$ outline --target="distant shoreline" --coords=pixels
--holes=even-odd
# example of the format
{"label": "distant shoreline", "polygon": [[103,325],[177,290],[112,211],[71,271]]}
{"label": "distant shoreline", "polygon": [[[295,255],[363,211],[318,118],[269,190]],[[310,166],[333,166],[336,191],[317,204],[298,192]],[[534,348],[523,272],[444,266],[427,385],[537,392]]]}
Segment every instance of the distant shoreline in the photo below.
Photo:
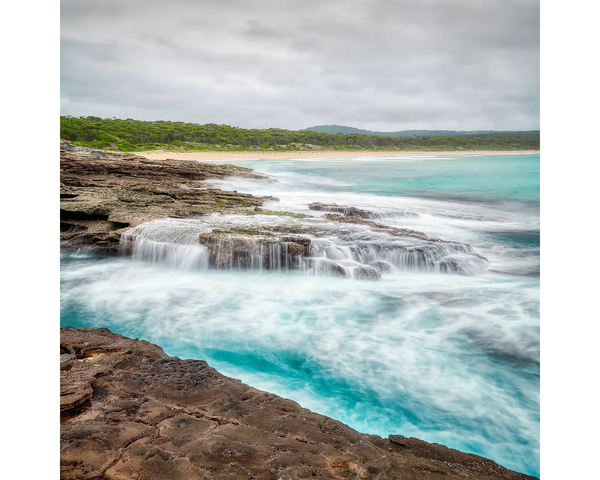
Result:
{"label": "distant shoreline", "polygon": [[425,156],[452,155],[479,155],[508,154],[525,154],[540,153],[540,150],[484,151],[436,151],[422,152],[408,151],[404,152],[398,151],[390,151],[384,152],[375,150],[371,151],[366,150],[353,152],[345,151],[293,151],[289,152],[271,151],[252,152],[252,151],[233,152],[211,151],[181,152],[157,151],[145,151],[135,152],[135,154],[143,156],[153,160],[163,160],[167,159],[184,160],[214,160],[225,159],[248,160],[277,159],[320,158],[331,158],[336,157],[349,158],[383,156]]}

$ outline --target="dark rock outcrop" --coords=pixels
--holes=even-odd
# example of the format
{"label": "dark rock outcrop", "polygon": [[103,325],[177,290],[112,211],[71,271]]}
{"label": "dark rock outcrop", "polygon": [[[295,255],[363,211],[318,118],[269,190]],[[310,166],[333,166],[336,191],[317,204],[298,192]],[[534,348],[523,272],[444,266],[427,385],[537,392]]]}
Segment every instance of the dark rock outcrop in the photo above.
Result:
{"label": "dark rock outcrop", "polygon": [[[526,480],[534,478],[508,470],[487,459],[416,439],[393,435],[388,439],[360,433],[333,419],[311,412],[292,401],[252,388],[234,379],[225,377],[202,361],[184,360],[167,356],[160,347],[114,334],[106,329],[77,329],[68,327],[61,330],[61,351],[69,351],[75,358],[61,364],[61,479],[105,479],[128,478],[160,480],[183,480],[206,478],[252,478],[273,480],[317,477],[335,479],[421,479],[425,473],[433,478]],[[81,390],[86,391],[77,402],[65,397]]]}
{"label": "dark rock outcrop", "polygon": [[366,210],[350,206],[339,205],[335,203],[329,203],[327,204],[319,202],[315,202],[308,205],[309,210],[322,211],[341,214],[345,216],[367,219],[373,219],[384,218],[388,216],[397,217],[417,218],[419,215],[413,212],[403,211],[396,211],[390,214],[381,214]]}
{"label": "dark rock outcrop", "polygon": [[331,212],[354,217],[363,218],[373,218],[376,216],[372,212],[354,207],[348,206],[338,205],[334,203],[326,204],[318,202],[315,202],[308,205],[308,208],[311,210]]}
{"label": "dark rock outcrop", "polygon": [[207,247],[209,251],[209,265],[217,268],[228,266],[235,268],[262,268],[267,269],[290,268],[297,264],[296,257],[308,255],[311,240],[307,238],[247,229],[220,230],[216,229],[209,233],[199,234],[199,242]]}

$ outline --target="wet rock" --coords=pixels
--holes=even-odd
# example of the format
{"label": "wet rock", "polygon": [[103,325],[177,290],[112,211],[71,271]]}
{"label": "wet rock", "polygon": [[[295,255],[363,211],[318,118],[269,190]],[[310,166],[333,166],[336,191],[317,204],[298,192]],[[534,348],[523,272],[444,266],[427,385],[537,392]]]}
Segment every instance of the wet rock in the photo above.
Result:
{"label": "wet rock", "polygon": [[243,229],[221,230],[216,229],[209,233],[199,234],[199,243],[208,247],[209,255],[209,266],[217,268],[227,267],[232,268],[290,269],[298,266],[297,258],[308,254],[311,241],[307,238],[275,234],[256,229]]}
{"label": "wet rock", "polygon": [[474,252],[470,252],[469,254],[453,254],[442,258],[435,263],[436,270],[442,273],[475,274],[482,273],[487,270],[489,264],[486,258]]}
{"label": "wet rock", "polygon": [[368,264],[371,266],[381,273],[389,273],[393,271],[398,269],[388,262],[382,261],[375,261]]}
{"label": "wet rock", "polygon": [[348,216],[362,218],[375,218],[377,215],[372,212],[365,210],[359,209],[354,207],[338,205],[335,203],[326,204],[318,202],[308,204],[308,209],[319,211],[323,211],[337,213]]}
{"label": "wet rock", "polygon": [[303,269],[310,271],[316,275],[320,275],[338,277],[346,277],[347,275],[346,270],[336,262],[326,258],[318,258],[310,257],[302,260]]}
{"label": "wet rock", "polygon": [[416,213],[407,211],[395,211],[388,214],[377,213],[367,210],[356,208],[357,207],[339,205],[335,203],[325,203],[315,202],[308,205],[308,208],[312,210],[329,212],[334,213],[341,214],[345,216],[366,219],[378,219],[392,217],[417,218],[420,216]]}
{"label": "wet rock", "polygon": [[359,265],[353,268],[353,278],[357,279],[366,280],[379,280],[381,277],[381,273],[373,267],[368,265]]}
{"label": "wet rock", "polygon": [[370,220],[366,220],[358,217],[346,215],[332,214],[327,214],[323,216],[331,221],[343,223],[347,223],[367,225],[373,228],[377,231],[382,231],[395,236],[404,236],[416,238],[430,242],[443,242],[443,240],[428,237],[425,233],[408,229],[391,227],[374,222]]}

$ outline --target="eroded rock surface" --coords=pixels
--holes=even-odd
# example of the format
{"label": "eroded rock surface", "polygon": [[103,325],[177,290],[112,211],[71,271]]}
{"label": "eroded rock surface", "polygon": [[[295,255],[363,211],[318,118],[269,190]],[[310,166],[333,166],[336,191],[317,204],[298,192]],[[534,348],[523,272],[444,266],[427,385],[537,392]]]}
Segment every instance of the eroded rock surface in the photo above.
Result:
{"label": "eroded rock surface", "polygon": [[[180,359],[166,355],[160,347],[114,334],[106,329],[77,329],[69,327],[61,329],[61,352],[67,352],[75,358],[61,364],[61,479],[124,479],[185,480],[207,478],[299,479],[304,478],[359,479],[408,479],[437,478],[500,479],[521,480],[534,478],[507,470],[490,460],[412,438],[392,436],[388,439],[360,433],[337,421],[303,408],[295,402],[252,388],[234,379],[225,377],[202,361]],[[73,401],[73,392],[81,392],[80,401]]]}
{"label": "eroded rock surface", "polygon": [[69,247],[91,247],[101,249],[118,249],[120,235],[129,228],[151,220],[170,217],[180,218],[202,215],[213,211],[240,212],[263,204],[264,199],[247,194],[211,188],[199,188],[204,180],[234,176],[262,178],[250,169],[228,165],[218,165],[200,162],[177,160],[150,160],[144,157],[130,154],[110,153],[76,147],[62,139],[60,155],[61,177],[61,224],[61,245]]}

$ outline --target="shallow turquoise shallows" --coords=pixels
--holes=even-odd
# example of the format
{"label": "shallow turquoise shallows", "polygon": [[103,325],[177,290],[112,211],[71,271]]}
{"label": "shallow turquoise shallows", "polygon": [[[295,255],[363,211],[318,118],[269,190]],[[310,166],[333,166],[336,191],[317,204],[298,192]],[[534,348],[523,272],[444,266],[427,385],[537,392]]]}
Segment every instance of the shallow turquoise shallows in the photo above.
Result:
{"label": "shallow turquoise shallows", "polygon": [[85,252],[62,251],[61,274],[61,325],[101,327],[161,345],[169,355],[206,360],[221,372],[256,387],[296,400],[304,407],[332,417],[368,434],[413,436],[491,458],[507,468],[539,476],[539,154],[512,154],[508,155],[407,156],[214,162],[248,166],[271,177],[269,182],[234,178],[215,182],[220,188],[279,198],[265,203],[266,209],[308,214],[316,214],[306,206],[312,202],[335,203],[369,210],[381,216],[377,222],[424,232],[429,236],[470,245],[489,265],[484,272],[471,275],[445,274],[428,271],[395,271],[374,282],[285,272],[181,269],[165,264],[124,257],[100,258]]}

